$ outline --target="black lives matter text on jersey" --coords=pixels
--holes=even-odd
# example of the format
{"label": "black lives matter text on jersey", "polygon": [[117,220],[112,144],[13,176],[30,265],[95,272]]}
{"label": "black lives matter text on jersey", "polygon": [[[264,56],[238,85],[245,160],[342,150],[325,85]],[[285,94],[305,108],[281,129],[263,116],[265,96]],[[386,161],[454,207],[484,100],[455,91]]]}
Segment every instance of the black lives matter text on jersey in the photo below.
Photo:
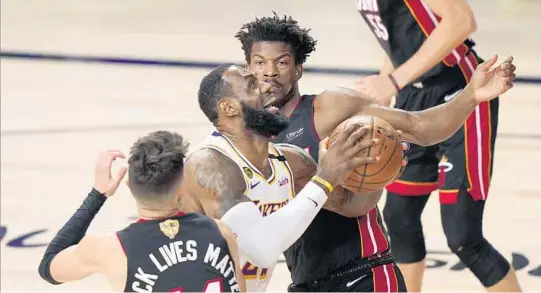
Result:
{"label": "black lives matter text on jersey", "polygon": [[[240,288],[236,279],[234,271],[234,263],[227,253],[223,253],[220,247],[211,243],[208,244],[203,259],[200,258],[202,250],[198,249],[198,243],[194,240],[182,241],[178,240],[162,246],[148,256],[155,267],[150,268],[138,267],[136,272],[133,277],[129,275],[129,278],[134,280],[131,285],[131,289],[137,292],[153,292],[153,288],[162,273],[174,266],[181,265],[187,265],[191,262],[202,262],[218,271],[224,277],[208,281],[200,292],[223,292],[224,284],[221,282],[227,282],[232,292],[240,292]],[[170,291],[171,292],[185,292],[181,286]],[[158,273],[148,273],[151,272],[156,272],[156,268]]]}

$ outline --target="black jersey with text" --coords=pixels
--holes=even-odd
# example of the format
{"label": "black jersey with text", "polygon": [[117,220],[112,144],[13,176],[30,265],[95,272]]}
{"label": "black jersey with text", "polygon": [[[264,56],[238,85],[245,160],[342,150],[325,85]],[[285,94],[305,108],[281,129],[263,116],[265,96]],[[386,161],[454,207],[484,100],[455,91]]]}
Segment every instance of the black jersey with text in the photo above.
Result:
{"label": "black jersey with text", "polygon": [[[441,18],[430,10],[422,0],[355,0],[357,9],[376,37],[382,47],[390,58],[395,68],[399,67],[414,55],[419,49],[427,38],[437,26]],[[457,47],[437,65],[417,79],[413,82],[426,81],[443,73],[448,73],[449,78],[463,79],[460,71],[456,65],[463,59],[474,46],[473,41],[468,39]]]}
{"label": "black jersey with text", "polygon": [[226,241],[215,222],[209,217],[194,213],[180,213],[170,218],[153,220],[141,220],[116,233],[126,255],[128,272],[124,292],[236,292],[240,291],[235,275],[233,259]]}

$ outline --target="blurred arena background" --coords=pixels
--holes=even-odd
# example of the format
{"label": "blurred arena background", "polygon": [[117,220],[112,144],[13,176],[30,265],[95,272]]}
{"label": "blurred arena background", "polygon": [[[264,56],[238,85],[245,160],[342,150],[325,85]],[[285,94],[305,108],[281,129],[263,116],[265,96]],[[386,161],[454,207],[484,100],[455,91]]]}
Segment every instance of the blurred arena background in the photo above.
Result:
{"label": "blurred arena background", "polygon": [[[303,93],[317,92],[334,85],[351,86],[359,75],[379,70],[383,54],[375,38],[356,11],[354,1],[292,0],[257,1],[241,0],[215,1],[161,0],[86,0],[7,0],[1,2],[1,247],[1,291],[56,291],[75,292],[108,290],[106,282],[98,276],[79,282],[54,287],[41,280],[37,273],[37,266],[47,243],[78,206],[92,186],[94,161],[100,149],[114,148],[126,151],[137,137],[158,129],[177,130],[195,144],[210,132],[211,126],[197,107],[196,94],[200,79],[212,67],[225,62],[243,63],[243,53],[234,35],[244,22],[276,12],[293,16],[319,40],[317,50],[305,64],[309,70],[301,81]],[[541,42],[540,25],[541,0],[471,0],[478,24],[478,30],[474,35],[479,53],[486,58],[495,53],[515,56],[519,81],[501,100],[499,134],[495,155],[495,167],[485,220],[485,234],[514,264],[525,292],[541,290],[541,144]],[[431,199],[423,218],[430,254],[424,289],[428,291],[470,291],[483,289],[470,272],[463,268],[447,247],[440,223],[437,199]],[[127,225],[135,214],[135,206],[126,187],[122,187],[104,207],[91,226],[89,233],[113,232]],[[285,291],[290,280],[285,264],[279,264],[268,291]]]}

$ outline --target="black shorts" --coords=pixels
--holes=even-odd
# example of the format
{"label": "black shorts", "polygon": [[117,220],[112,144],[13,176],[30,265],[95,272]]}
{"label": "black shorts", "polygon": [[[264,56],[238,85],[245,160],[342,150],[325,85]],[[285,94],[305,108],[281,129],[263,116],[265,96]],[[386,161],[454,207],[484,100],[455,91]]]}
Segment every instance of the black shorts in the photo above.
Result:
{"label": "black shorts", "polygon": [[407,291],[404,279],[392,255],[388,251],[379,256],[375,256],[368,259],[358,259],[356,264],[341,269],[320,280],[301,284],[291,284],[288,288],[288,292],[405,292]]}
{"label": "black shorts", "polygon": [[[487,199],[492,171],[493,158],[498,122],[499,97],[489,102],[480,103],[468,118],[465,124],[449,139],[439,144],[428,147],[423,147],[410,143],[409,148],[405,153],[408,159],[408,164],[401,177],[387,187],[388,191],[401,195],[407,196],[426,195],[439,188],[440,203],[445,204],[456,204],[459,189],[465,186],[474,200],[483,200]],[[453,69],[446,81],[446,76],[440,77],[437,82],[427,82],[420,85],[412,85],[405,88],[399,93],[395,107],[410,111],[418,111],[430,108],[446,102],[453,98],[463,89],[473,73],[479,61],[474,55],[470,54]]]}

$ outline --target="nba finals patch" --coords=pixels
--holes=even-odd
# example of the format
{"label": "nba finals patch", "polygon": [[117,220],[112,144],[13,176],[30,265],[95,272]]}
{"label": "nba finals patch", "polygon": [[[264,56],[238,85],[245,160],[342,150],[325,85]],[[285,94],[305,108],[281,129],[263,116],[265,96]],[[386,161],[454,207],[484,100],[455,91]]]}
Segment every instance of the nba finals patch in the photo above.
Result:
{"label": "nba finals patch", "polygon": [[249,179],[252,179],[253,177],[253,172],[250,168],[246,167],[243,167],[243,170],[246,175]]}
{"label": "nba finals patch", "polygon": [[158,224],[162,233],[169,238],[172,239],[178,234],[179,230],[179,220],[169,219],[165,221]]}

